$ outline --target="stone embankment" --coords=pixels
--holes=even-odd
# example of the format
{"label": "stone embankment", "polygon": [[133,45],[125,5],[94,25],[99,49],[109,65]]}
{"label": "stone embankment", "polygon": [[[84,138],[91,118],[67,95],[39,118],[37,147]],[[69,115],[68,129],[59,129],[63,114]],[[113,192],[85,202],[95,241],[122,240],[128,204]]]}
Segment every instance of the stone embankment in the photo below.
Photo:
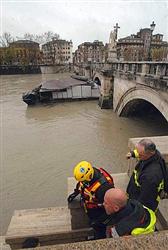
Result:
{"label": "stone embankment", "polygon": [[40,66],[36,65],[24,65],[20,66],[8,65],[0,65],[0,75],[7,75],[24,74],[41,74]]}

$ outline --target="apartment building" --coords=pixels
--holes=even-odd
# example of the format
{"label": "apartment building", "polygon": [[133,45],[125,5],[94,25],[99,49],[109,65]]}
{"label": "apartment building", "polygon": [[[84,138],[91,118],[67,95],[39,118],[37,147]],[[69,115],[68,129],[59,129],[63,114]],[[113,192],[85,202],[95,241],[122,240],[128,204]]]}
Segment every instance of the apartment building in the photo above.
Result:
{"label": "apartment building", "polygon": [[46,43],[42,45],[43,59],[43,64],[49,65],[60,64],[72,63],[72,50],[73,44],[71,40],[69,41],[64,40],[60,39],[53,39],[53,40]]}
{"label": "apartment building", "polygon": [[118,59],[126,61],[146,61],[150,60],[159,61],[164,61],[167,59],[168,53],[168,42],[164,41],[163,40],[163,34],[154,34],[153,36],[153,31],[149,28],[143,28],[145,29],[140,29],[140,31],[135,34],[119,39],[117,43],[117,51]]}
{"label": "apartment building", "polygon": [[97,62],[97,63],[101,62],[105,62],[105,47],[103,43],[103,42],[96,40],[93,42],[85,42],[79,45],[77,50],[75,51],[73,59],[73,63],[75,64],[86,63],[86,64],[90,62]]}

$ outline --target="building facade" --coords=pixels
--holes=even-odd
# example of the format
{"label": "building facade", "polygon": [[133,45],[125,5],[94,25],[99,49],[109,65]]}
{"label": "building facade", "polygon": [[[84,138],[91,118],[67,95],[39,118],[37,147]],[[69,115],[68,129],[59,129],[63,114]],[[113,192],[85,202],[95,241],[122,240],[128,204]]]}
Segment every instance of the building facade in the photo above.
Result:
{"label": "building facade", "polygon": [[39,45],[38,43],[28,40],[20,40],[10,43],[8,47],[1,47],[0,50],[0,64],[3,65],[38,65],[41,61],[41,55]]}
{"label": "building facade", "polygon": [[168,52],[168,42],[164,41],[163,40],[163,35],[161,34],[157,34],[153,35],[151,29],[149,28],[145,28],[138,31],[136,35],[133,34],[127,37],[122,38],[118,40],[117,45],[117,56],[119,60],[124,61],[152,61],[150,60],[157,61],[165,61],[167,60]]}
{"label": "building facade", "polygon": [[28,40],[20,40],[10,43],[8,47],[4,47],[0,48],[0,64],[3,65],[37,65],[40,63],[41,59],[41,55],[39,45],[38,43]]}
{"label": "building facade", "polygon": [[59,39],[53,39],[52,41],[45,43],[47,44],[42,45],[43,59],[43,64],[48,65],[61,64],[72,63],[72,49],[73,45],[72,41],[68,41]]}
{"label": "building facade", "polygon": [[75,64],[92,63],[90,62],[96,63],[100,63],[105,62],[105,58],[106,54],[105,52],[106,48],[103,43],[103,42],[96,40],[95,41],[91,43],[92,42],[85,42],[79,45],[77,50],[74,52],[73,63]]}

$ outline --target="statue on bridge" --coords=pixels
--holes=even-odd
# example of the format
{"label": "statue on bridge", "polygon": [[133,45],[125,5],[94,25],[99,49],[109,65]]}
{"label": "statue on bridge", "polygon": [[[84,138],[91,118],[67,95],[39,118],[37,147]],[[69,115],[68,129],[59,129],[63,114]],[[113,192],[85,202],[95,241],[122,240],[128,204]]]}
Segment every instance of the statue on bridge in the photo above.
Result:
{"label": "statue on bridge", "polygon": [[115,27],[114,25],[114,30],[110,32],[110,35],[108,47],[108,60],[109,62],[113,62],[117,60],[117,49],[116,51],[117,45],[117,36],[118,30],[120,27],[119,28],[118,24],[117,22]]}
{"label": "statue on bridge", "polygon": [[116,48],[117,43],[116,40],[116,35],[117,35],[115,30],[110,32],[109,44],[111,48]]}

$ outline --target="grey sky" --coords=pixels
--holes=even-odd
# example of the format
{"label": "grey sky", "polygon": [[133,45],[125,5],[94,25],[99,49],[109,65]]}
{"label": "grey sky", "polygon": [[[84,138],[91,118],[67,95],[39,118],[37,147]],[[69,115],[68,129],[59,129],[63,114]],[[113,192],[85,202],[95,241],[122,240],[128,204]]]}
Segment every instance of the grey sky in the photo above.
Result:
{"label": "grey sky", "polygon": [[22,37],[24,33],[28,33],[39,34],[44,32],[50,30],[59,34],[61,38],[68,40],[72,39],[75,50],[79,44],[86,41],[102,40],[105,44],[109,39],[109,35],[114,26],[118,21],[120,28],[118,35],[119,38],[135,33],[141,28],[149,27],[152,21],[155,21],[156,25],[154,33],[160,33],[164,34],[164,40],[168,40],[168,1],[149,1],[145,0],[133,1],[125,0],[121,1],[99,0],[54,0],[33,0],[0,0],[1,4],[1,33],[5,31],[9,32],[14,36]]}

